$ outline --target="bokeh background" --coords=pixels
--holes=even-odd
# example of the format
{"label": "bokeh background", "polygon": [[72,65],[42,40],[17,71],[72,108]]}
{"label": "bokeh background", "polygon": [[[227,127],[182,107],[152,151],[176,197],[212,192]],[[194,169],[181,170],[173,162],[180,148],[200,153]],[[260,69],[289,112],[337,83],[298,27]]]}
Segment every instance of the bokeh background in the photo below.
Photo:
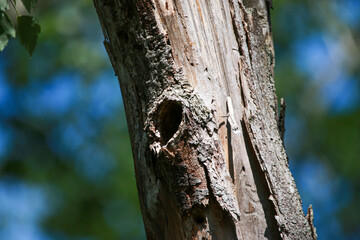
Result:
{"label": "bokeh background", "polygon": [[[0,53],[0,240],[84,240],[145,239],[144,229],[139,208],[131,151],[120,90],[102,43],[103,37],[91,0],[49,0],[39,1],[35,13],[42,28],[38,45],[31,59],[26,51],[17,40],[12,40],[4,52]],[[319,240],[338,239],[360,239],[360,16],[360,0],[297,0],[273,0],[272,27],[275,42],[276,62],[275,76],[278,96],[286,99],[287,106],[285,144],[290,160],[290,167],[297,183],[306,210],[309,204],[313,205]]]}

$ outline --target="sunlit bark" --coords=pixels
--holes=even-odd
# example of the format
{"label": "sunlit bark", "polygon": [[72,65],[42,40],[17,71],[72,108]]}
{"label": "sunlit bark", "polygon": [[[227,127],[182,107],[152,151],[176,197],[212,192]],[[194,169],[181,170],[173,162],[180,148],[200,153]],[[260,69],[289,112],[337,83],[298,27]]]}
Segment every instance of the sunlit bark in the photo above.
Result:
{"label": "sunlit bark", "polygon": [[277,100],[273,80],[274,55],[269,16],[269,7],[265,1],[209,0],[94,0],[105,37],[105,46],[120,84],[126,112],[132,146],[140,203],[148,239],[316,239],[310,216],[306,218],[303,212],[300,197],[288,167],[287,159],[278,128]]}

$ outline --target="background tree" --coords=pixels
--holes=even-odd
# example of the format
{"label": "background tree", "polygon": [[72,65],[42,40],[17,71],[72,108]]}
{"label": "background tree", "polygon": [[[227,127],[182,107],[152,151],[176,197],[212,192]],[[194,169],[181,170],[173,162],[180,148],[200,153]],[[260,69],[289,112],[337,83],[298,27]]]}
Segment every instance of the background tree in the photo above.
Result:
{"label": "background tree", "polygon": [[[25,235],[31,239],[144,239],[141,217],[139,213],[128,137],[116,80],[109,65],[107,56],[101,46],[103,37],[91,1],[40,1],[34,13],[42,27],[38,45],[31,60],[25,49],[14,39],[0,56],[0,191],[1,239],[23,239]],[[272,22],[276,56],[275,80],[279,97],[285,97],[287,101],[287,111],[285,143],[290,159],[290,167],[298,185],[305,208],[312,202],[315,213],[315,223],[320,239],[355,239],[359,237],[358,218],[359,186],[358,171],[359,141],[359,49],[359,6],[357,1],[277,1],[272,12]]]}

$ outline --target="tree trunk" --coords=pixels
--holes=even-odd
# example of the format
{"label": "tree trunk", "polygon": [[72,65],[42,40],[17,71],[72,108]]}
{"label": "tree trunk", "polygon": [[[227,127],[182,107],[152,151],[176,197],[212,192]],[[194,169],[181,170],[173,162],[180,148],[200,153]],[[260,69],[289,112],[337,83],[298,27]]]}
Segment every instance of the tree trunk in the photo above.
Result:
{"label": "tree trunk", "polygon": [[105,46],[116,74],[119,78],[130,134],[141,209],[148,239],[316,239],[315,229],[312,224],[312,211],[305,217],[302,208],[301,200],[288,166],[288,161],[278,127],[277,101],[273,78],[274,54],[269,18],[269,2],[262,0],[94,0],[105,37]]}

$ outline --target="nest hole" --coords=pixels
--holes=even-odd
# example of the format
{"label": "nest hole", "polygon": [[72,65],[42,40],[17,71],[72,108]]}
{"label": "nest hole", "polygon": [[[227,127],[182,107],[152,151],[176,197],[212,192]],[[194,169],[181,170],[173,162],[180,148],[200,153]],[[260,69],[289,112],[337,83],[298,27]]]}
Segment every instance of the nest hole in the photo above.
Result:
{"label": "nest hole", "polygon": [[182,118],[182,107],[179,102],[173,101],[164,101],[159,107],[157,116],[156,125],[156,129],[159,131],[160,135],[160,139],[162,144],[166,144],[172,137],[177,131],[181,122]]}
{"label": "nest hole", "polygon": [[204,224],[206,220],[204,216],[200,214],[195,214],[194,217],[195,222],[200,225]]}

